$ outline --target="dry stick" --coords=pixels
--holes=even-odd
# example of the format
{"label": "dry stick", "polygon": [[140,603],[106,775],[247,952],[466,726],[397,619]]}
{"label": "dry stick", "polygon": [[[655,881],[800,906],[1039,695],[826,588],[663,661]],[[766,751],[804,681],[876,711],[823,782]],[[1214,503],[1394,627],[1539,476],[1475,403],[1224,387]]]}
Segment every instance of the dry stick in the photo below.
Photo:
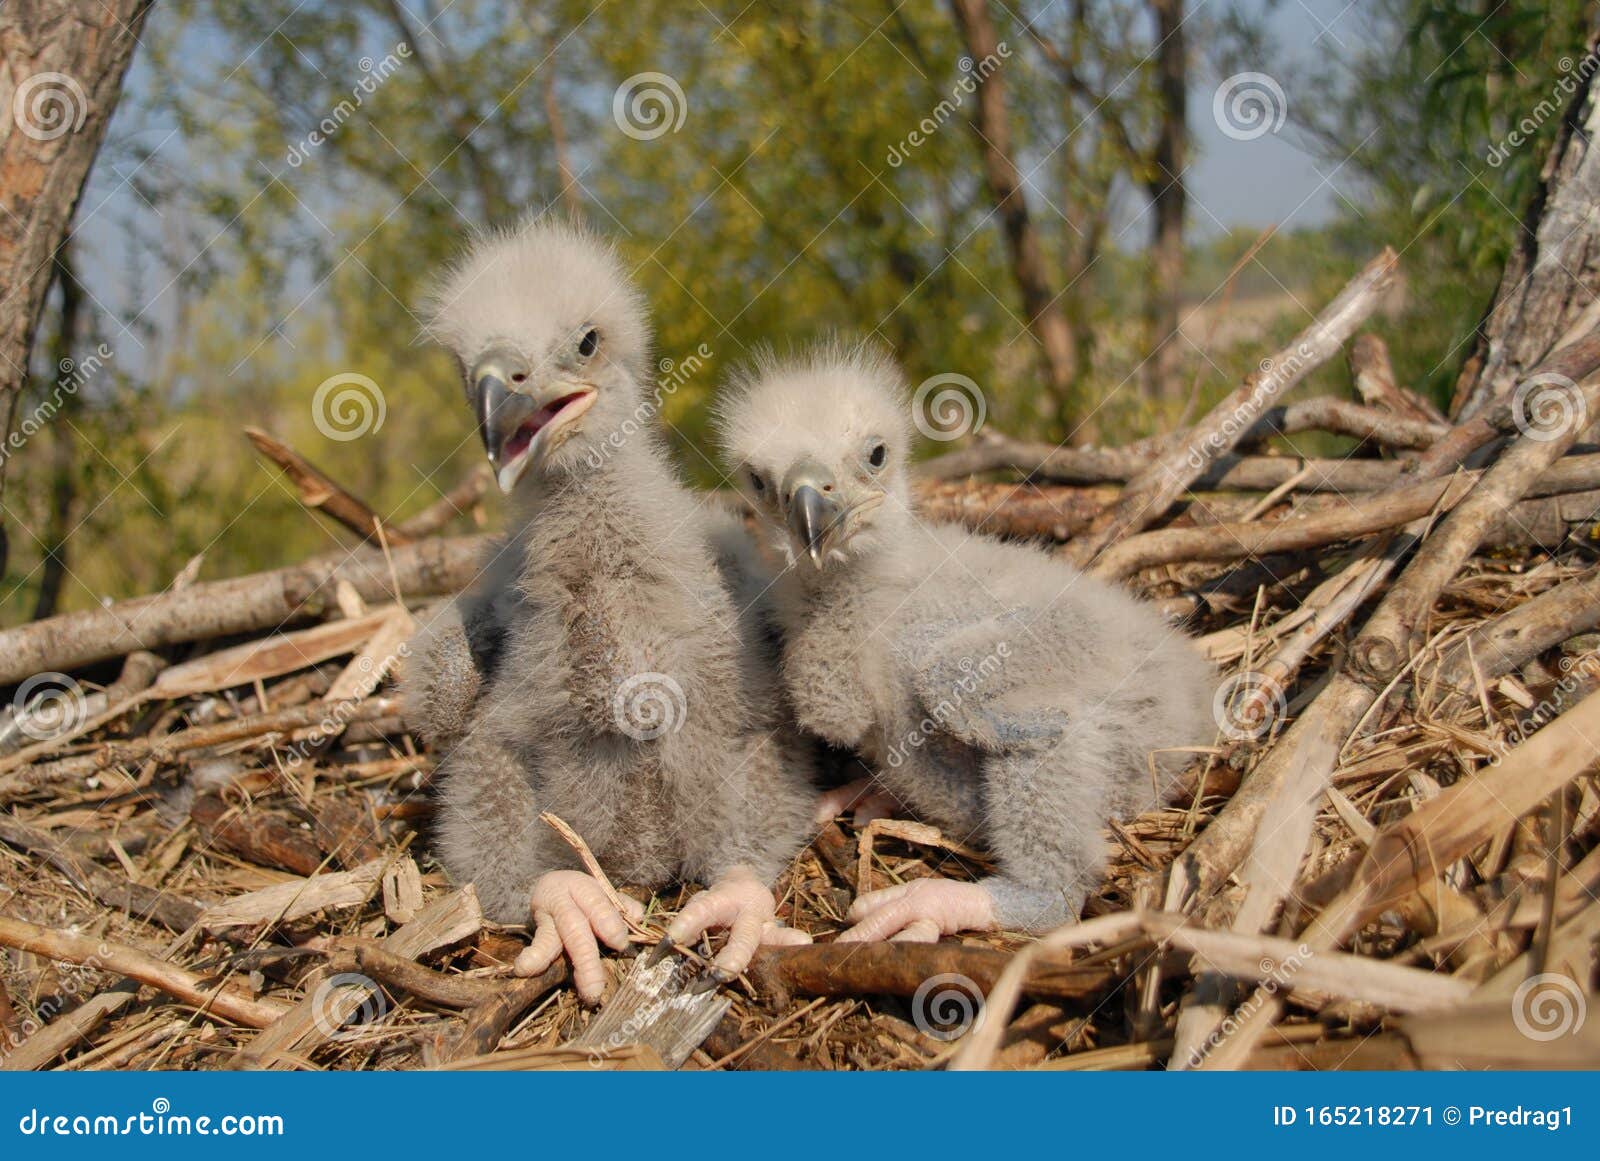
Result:
{"label": "dry stick", "polygon": [[[1256,931],[1269,920],[1294,879],[1309,840],[1317,809],[1346,739],[1410,660],[1427,614],[1440,592],[1477,548],[1494,517],[1520,499],[1538,477],[1575,442],[1583,423],[1575,420],[1562,432],[1525,434],[1508,448],[1423,546],[1353,642],[1348,663],[1244,785],[1224,815],[1243,797],[1259,804],[1249,834],[1251,848],[1244,872],[1245,898],[1234,925]],[[1599,331],[1548,358],[1535,374],[1542,383],[1585,379],[1600,368]],[[1600,381],[1572,391],[1565,402],[1581,416],[1600,408]],[[1192,846],[1175,870],[1173,888],[1197,865]],[[1237,1061],[1253,1041],[1247,1033],[1221,1059]],[[1272,1003],[1260,1022],[1263,1027],[1275,1017],[1278,1004]],[[1192,1035],[1180,1035],[1179,1052],[1193,1048]],[[1526,401],[1532,415],[1539,415],[1537,399]],[[1495,409],[1489,421],[1504,422],[1505,416]]]}
{"label": "dry stick", "polygon": [[275,1002],[253,1000],[220,987],[211,987],[195,974],[136,949],[39,927],[10,917],[0,916],[0,945],[27,951],[62,963],[85,964],[122,975],[165,992],[203,1012],[213,1013],[232,1022],[255,1028],[266,1028],[287,1010]]}
{"label": "dry stick", "polygon": [[1307,951],[1301,942],[1277,937],[1208,930],[1193,926],[1184,915],[1134,910],[1060,928],[1015,956],[987,995],[984,1021],[965,1041],[950,1066],[952,1070],[989,1068],[1020,996],[1031,990],[1026,981],[1039,961],[1064,948],[1076,948],[1092,943],[1111,944],[1140,933],[1166,946],[1190,953],[1232,976],[1271,982],[1271,991],[1293,990],[1375,1004],[1394,1011],[1442,1011],[1466,1002],[1474,992],[1473,984],[1426,970],[1387,963],[1356,955]]}
{"label": "dry stick", "polygon": [[0,780],[0,800],[9,795],[92,774],[115,765],[153,760],[165,763],[188,751],[305,728],[325,727],[338,731],[353,723],[369,721],[401,712],[402,700],[394,696],[334,702],[316,702],[270,713],[185,729],[167,735],[135,737],[122,741],[104,743],[94,752],[18,770]]}
{"label": "dry stick", "polygon": [[77,858],[59,837],[6,816],[0,816],[0,840],[43,857],[77,887],[103,906],[126,912],[141,920],[157,922],[177,933],[187,931],[201,915],[202,908],[192,901],[159,889],[137,883]]}
{"label": "dry stick", "polygon": [[469,1009],[495,1000],[504,990],[503,982],[441,973],[395,953],[376,941],[359,937],[342,937],[333,941],[328,949],[328,966],[335,973],[353,972],[365,975],[396,990],[406,991],[427,1002],[448,1008]]}
{"label": "dry stick", "polygon": [[[1188,910],[1204,900],[1250,849],[1249,880],[1261,889],[1249,891],[1234,923],[1243,930],[1258,930],[1277,903],[1282,883],[1291,881],[1323,791],[1346,738],[1372,707],[1388,679],[1363,684],[1342,671],[1270,751],[1216,819],[1173,866],[1168,881],[1166,908]],[[1176,1069],[1203,1054],[1202,1045],[1212,1042],[1223,1019],[1230,986],[1214,973],[1197,971],[1194,987],[1181,1006],[1172,1061]],[[1497,428],[1485,417],[1461,423],[1406,469],[1409,474],[1426,480],[1452,470],[1471,453],[1494,439]],[[1600,340],[1592,336],[1548,358],[1535,373],[1581,379],[1600,364]],[[1388,538],[1374,553],[1371,576],[1362,584],[1367,590],[1383,581],[1426,528],[1419,522]],[[1370,622],[1356,643],[1372,640]],[[1297,793],[1283,794],[1285,783],[1300,787]]]}
{"label": "dry stick", "polygon": [[1250,442],[1276,435],[1290,435],[1310,431],[1322,431],[1369,441],[1387,448],[1413,450],[1426,449],[1449,429],[1449,424],[1399,415],[1332,397],[1318,397],[1268,410],[1240,442]]}
{"label": "dry stick", "polygon": [[[1365,684],[1342,672],[1277,743],[1217,817],[1173,865],[1173,893],[1169,893],[1167,908],[1188,910],[1204,899],[1231,874],[1250,845],[1267,805],[1280,797],[1290,771],[1307,759],[1301,752],[1316,747],[1330,763],[1387,680],[1370,673]],[[1457,426],[1428,453],[1407,465],[1415,475],[1447,471],[1467,455],[1495,438],[1495,428],[1480,417]],[[1593,336],[1548,358],[1535,374],[1556,373],[1580,380],[1600,367],[1600,337]],[[1469,509],[1459,506],[1448,519],[1481,519],[1481,503]],[[1328,706],[1338,706],[1330,715]]]}
{"label": "dry stick", "polygon": [[539,815],[540,820],[557,832],[558,836],[571,847],[583,863],[587,871],[598,883],[609,901],[636,935],[643,937],[648,942],[657,942],[665,937],[662,932],[653,930],[631,918],[629,909],[625,907],[622,898],[610,881],[588,844],[569,824],[551,812],[545,811]]}
{"label": "dry stick", "polygon": [[[1336,947],[1368,920],[1402,902],[1420,886],[1437,878],[1440,869],[1466,855],[1506,821],[1522,817],[1600,760],[1600,695],[1597,691],[1511,752],[1501,764],[1456,784],[1379,833],[1354,870],[1355,881],[1319,914],[1302,935],[1302,942],[1319,956]],[[1281,999],[1259,990],[1243,1007],[1233,1030],[1204,1061],[1211,1068],[1235,1068],[1252,1051],[1281,1012]]]}
{"label": "dry stick", "polygon": [[[296,487],[299,500],[305,507],[324,514],[366,540],[375,540],[382,520],[371,507],[345,489],[288,445],[259,428],[246,426],[243,432],[261,455],[283,470]],[[384,530],[391,546],[409,543],[413,538],[391,525]]]}
{"label": "dry stick", "polygon": [[[273,628],[291,619],[314,619],[339,608],[335,593],[341,581],[348,582],[365,601],[394,599],[392,575],[382,553],[364,548],[265,573],[206,583],[38,621],[0,633],[0,684],[16,683],[37,672],[71,669],[139,650]],[[436,595],[458,591],[477,575],[484,539],[479,537],[429,539],[392,550],[394,576],[409,597]]]}
{"label": "dry stick", "polygon": [[44,1067],[93,1031],[102,1023],[134,1001],[140,989],[136,982],[125,980],[112,988],[93,996],[38,1031],[9,1053],[0,1053],[0,1071],[33,1071]]}
{"label": "dry stick", "polygon": [[1600,569],[1591,569],[1588,573],[1562,582],[1495,619],[1484,623],[1447,650],[1440,669],[1440,681],[1464,688],[1473,681],[1472,664],[1475,659],[1478,670],[1487,681],[1505,675],[1552,646],[1600,626]]}
{"label": "dry stick", "polygon": [[1368,332],[1356,336],[1350,346],[1348,360],[1356,391],[1368,405],[1389,411],[1397,415],[1424,422],[1449,425],[1442,413],[1422,396],[1398,386],[1392,367],[1387,347],[1381,338]]}
{"label": "dry stick", "polygon": [[[851,997],[865,995],[913,996],[928,979],[941,975],[962,975],[987,994],[1015,958],[997,949],[950,944],[879,944],[832,944],[770,948],[758,951],[748,974],[763,995],[771,995],[784,1005],[793,994]],[[1041,998],[1080,999],[1100,994],[1119,979],[1118,973],[1105,965],[1087,966],[1046,954],[1029,961],[1020,985],[1021,992]]]}
{"label": "dry stick", "polygon": [[440,1062],[451,1062],[487,1055],[494,1052],[515,1021],[534,1004],[555,988],[567,984],[571,970],[563,956],[538,976],[503,981],[494,996],[467,1011],[465,1025],[458,1037],[440,1052]]}
{"label": "dry stick", "polygon": [[[235,1068],[275,1068],[300,1062],[359,1010],[370,994],[364,987],[353,985],[332,986],[333,979],[323,979],[315,986],[308,980],[304,998],[250,1044],[232,1061]],[[414,959],[477,934],[483,925],[482,911],[471,884],[429,904],[422,913],[381,940],[386,951]]]}
{"label": "dry stick", "polygon": [[1090,569],[1106,579],[1122,579],[1146,567],[1176,562],[1223,561],[1323,546],[1396,527],[1431,513],[1437,506],[1450,507],[1469,492],[1477,477],[1469,474],[1453,480],[1428,480],[1361,502],[1341,506],[1313,515],[1268,522],[1256,521],[1147,532],[1109,548]]}
{"label": "dry stick", "polygon": [[1268,360],[1171,447],[1130,482],[1119,504],[1097,520],[1089,533],[1073,543],[1071,558],[1081,566],[1089,564],[1108,545],[1143,528],[1159,517],[1201,476],[1207,463],[1235,446],[1276,398],[1333,355],[1375,308],[1390,283],[1399,258],[1387,248],[1364,268],[1288,347]]}

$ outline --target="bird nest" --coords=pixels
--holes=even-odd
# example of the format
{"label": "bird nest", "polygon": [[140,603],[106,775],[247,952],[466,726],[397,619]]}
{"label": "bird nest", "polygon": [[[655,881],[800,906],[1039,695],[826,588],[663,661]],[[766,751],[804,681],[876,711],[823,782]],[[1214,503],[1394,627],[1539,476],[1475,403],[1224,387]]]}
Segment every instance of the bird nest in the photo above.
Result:
{"label": "bird nest", "polygon": [[[18,692],[0,734],[0,1061],[6,1068],[585,1068],[818,1069],[1255,1067],[1293,1069],[1600,1065],[1600,1021],[1585,1021],[1600,930],[1600,693],[1600,581],[1589,549],[1600,504],[1600,456],[1585,455],[1577,433],[1529,433],[1507,409],[1451,421],[1393,382],[1381,344],[1353,332],[1394,266],[1384,255],[1299,339],[1192,429],[1132,449],[1061,449],[987,435],[923,467],[917,495],[926,515],[988,533],[1051,542],[1082,566],[1137,587],[1195,635],[1221,668],[1215,744],[1195,750],[1174,801],[1106,828],[1107,871],[1078,923],[1038,939],[1013,933],[866,946],[831,943],[859,891],[931,876],[981,877],[985,853],[911,820],[827,823],[779,880],[780,915],[817,939],[812,947],[768,949],[722,993],[690,998],[647,957],[609,956],[617,990],[598,1011],[580,1004],[561,964],[530,980],[510,969],[527,933],[485,922],[471,888],[453,887],[431,856],[433,756],[409,733],[392,682],[419,614],[470,579],[479,541],[438,535],[452,514],[477,502],[482,478],[465,482],[441,507],[393,527],[274,438],[250,435],[315,509],[371,542],[348,554],[232,581],[178,583],[167,593],[0,632],[0,661]],[[1280,404],[1279,396],[1347,343],[1360,399]],[[1559,375],[1591,415],[1600,341],[1567,346],[1528,377]],[[1324,430],[1356,441],[1338,460],[1284,455],[1281,436]],[[689,886],[647,896],[646,934],[684,903]]]}

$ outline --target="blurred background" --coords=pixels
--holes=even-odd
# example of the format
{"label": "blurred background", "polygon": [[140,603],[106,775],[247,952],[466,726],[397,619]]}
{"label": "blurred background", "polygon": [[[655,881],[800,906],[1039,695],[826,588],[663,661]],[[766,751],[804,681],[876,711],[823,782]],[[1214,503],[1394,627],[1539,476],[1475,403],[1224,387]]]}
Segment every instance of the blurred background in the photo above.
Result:
{"label": "blurred background", "polygon": [[[1403,284],[1377,322],[1403,382],[1445,403],[1538,186],[1539,169],[1583,48],[1594,6],[1569,0],[1441,2],[1320,0],[854,0],[554,0],[171,0],[150,10],[41,317],[19,415],[56,403],[9,460],[3,501],[10,548],[0,591],[0,625],[167,587],[187,566],[213,578],[285,564],[350,542],[303,509],[281,472],[256,457],[241,430],[253,424],[286,441],[390,519],[416,513],[464,478],[482,458],[453,365],[419,338],[418,304],[430,272],[475,228],[537,210],[574,216],[615,238],[654,306],[669,428],[684,470],[704,486],[720,483],[706,443],[707,405],[728,368],[764,343],[782,347],[835,331],[890,346],[914,382],[956,374],[978,385],[993,429],[1074,444],[1119,444],[1169,429],[1232,387],[1385,244],[1402,253]],[[1343,366],[1328,366],[1301,392],[1350,394]]]}

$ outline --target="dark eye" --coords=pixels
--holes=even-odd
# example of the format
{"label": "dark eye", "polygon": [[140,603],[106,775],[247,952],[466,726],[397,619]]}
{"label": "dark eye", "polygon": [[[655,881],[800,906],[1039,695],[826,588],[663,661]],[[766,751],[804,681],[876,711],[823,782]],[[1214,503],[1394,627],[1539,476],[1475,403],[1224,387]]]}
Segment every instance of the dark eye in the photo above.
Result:
{"label": "dark eye", "polygon": [[879,442],[873,445],[869,453],[869,463],[874,469],[883,467],[886,461],[887,449],[884,443]]}
{"label": "dark eye", "polygon": [[578,352],[581,357],[588,358],[594,354],[598,347],[599,337],[597,330],[592,328],[584,333],[578,345]]}
{"label": "dark eye", "polygon": [[764,493],[765,489],[764,481],[758,472],[750,470],[748,474],[751,485],[754,491],[758,494]]}

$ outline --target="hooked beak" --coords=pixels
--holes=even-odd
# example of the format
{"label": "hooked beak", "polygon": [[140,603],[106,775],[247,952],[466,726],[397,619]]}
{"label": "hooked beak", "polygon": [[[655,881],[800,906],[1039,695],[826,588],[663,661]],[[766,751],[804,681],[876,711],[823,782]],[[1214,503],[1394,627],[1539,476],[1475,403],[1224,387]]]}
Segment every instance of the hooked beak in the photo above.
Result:
{"label": "hooked beak", "polygon": [[555,379],[536,388],[531,382],[531,370],[522,355],[507,348],[494,348],[479,358],[469,370],[480,433],[501,492],[509,494],[530,467],[548,457],[549,453],[573,432],[572,424],[593,404],[596,389],[590,384]]}
{"label": "hooked beak", "polygon": [[784,480],[782,493],[786,499],[788,525],[796,540],[804,546],[813,566],[819,570],[824,567],[828,551],[842,525],[843,507],[829,495],[834,491],[833,475],[815,464],[796,465]]}

